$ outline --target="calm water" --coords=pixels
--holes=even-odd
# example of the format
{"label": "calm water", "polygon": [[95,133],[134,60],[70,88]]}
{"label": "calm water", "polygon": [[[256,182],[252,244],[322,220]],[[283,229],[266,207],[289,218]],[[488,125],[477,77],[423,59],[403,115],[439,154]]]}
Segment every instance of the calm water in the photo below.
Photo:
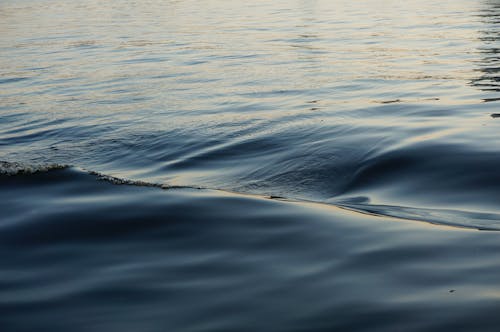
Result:
{"label": "calm water", "polygon": [[[370,330],[495,330],[500,300],[499,234],[480,230],[500,230],[500,0],[415,1],[323,0],[297,1],[124,1],[4,0],[0,4],[0,246],[6,258],[0,259],[0,325],[11,331],[141,331]],[[288,200],[268,200],[269,195]]]}

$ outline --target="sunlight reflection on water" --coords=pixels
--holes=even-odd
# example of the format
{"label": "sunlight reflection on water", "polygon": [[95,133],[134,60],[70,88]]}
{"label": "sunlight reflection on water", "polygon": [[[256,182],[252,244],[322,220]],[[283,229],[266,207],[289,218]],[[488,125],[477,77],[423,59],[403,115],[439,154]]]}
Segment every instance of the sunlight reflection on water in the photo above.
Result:
{"label": "sunlight reflection on water", "polygon": [[[0,127],[1,160],[69,164],[118,176],[170,184],[203,186],[237,191],[333,201],[363,194],[375,203],[429,207],[440,207],[496,210],[500,192],[473,184],[496,181],[497,152],[500,141],[492,114],[497,113],[498,85],[498,3],[494,1],[409,1],[272,1],[242,2],[212,1],[203,5],[193,1],[91,1],[74,2],[49,0],[41,1],[4,1],[0,7],[2,112]],[[393,163],[383,168],[376,166],[384,159]],[[410,151],[420,151],[417,158],[409,157]],[[386,175],[386,169],[398,170]],[[478,160],[474,167],[469,160]]]}

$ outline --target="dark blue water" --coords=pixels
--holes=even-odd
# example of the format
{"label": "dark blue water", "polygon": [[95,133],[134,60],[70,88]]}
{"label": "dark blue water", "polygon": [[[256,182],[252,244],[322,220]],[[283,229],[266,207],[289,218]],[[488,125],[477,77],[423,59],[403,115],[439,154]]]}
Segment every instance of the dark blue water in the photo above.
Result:
{"label": "dark blue water", "polygon": [[134,185],[118,185],[73,168],[3,178],[0,186],[2,219],[0,226],[0,249],[3,254],[0,263],[0,323],[3,331],[315,331],[347,330],[366,331],[496,331],[500,322],[498,311],[500,300],[500,257],[498,233],[440,227],[424,223],[372,217],[325,205],[291,202],[205,190],[187,189],[165,190]]}
{"label": "dark blue water", "polygon": [[498,257],[500,221],[500,54],[500,2],[494,0],[422,1],[209,1],[114,1],[8,0],[0,1],[0,248],[0,331],[204,331],[431,330],[496,331],[500,292]]}

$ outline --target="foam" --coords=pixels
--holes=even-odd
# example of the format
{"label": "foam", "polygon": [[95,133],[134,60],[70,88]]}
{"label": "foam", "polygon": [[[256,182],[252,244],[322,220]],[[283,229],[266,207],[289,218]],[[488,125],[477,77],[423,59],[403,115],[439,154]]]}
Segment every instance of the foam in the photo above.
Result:
{"label": "foam", "polygon": [[108,182],[117,185],[129,185],[147,187],[153,187],[160,188],[165,190],[170,189],[203,189],[205,188],[193,186],[176,186],[165,184],[150,182],[143,181],[139,180],[134,180],[116,177],[104,174],[94,171],[85,171],[89,174],[95,176],[99,180]]}
{"label": "foam", "polygon": [[29,164],[14,162],[0,161],[0,175],[4,175],[11,176],[22,174],[31,174],[52,171],[50,170],[64,169],[69,167],[68,165],[58,164]]}
{"label": "foam", "polygon": [[108,182],[117,185],[131,185],[149,187],[155,187],[165,189],[171,188],[168,186],[163,184],[147,182],[143,181],[126,179],[122,178],[115,177],[97,172],[93,171],[87,171],[89,174],[95,176],[99,180]]}

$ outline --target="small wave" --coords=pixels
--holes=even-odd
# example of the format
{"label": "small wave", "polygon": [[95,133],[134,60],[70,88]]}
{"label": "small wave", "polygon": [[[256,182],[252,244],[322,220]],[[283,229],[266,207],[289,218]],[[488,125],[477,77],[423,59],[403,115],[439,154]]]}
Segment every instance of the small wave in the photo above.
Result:
{"label": "small wave", "polygon": [[116,177],[104,174],[96,171],[92,171],[80,168],[76,168],[70,165],[58,164],[54,163],[50,164],[29,164],[17,162],[0,161],[0,175],[14,176],[18,175],[50,172],[50,171],[74,168],[82,172],[86,173],[95,177],[99,180],[108,182],[117,185],[129,185],[147,187],[154,187],[164,189],[207,189],[196,186],[180,186],[136,180]]}
{"label": "small wave", "polygon": [[99,180],[108,182],[113,184],[120,185],[131,185],[149,187],[167,188],[167,186],[162,184],[157,183],[153,183],[142,181],[131,180],[122,178],[115,177],[97,172],[93,171],[87,171],[89,174],[94,176]]}
{"label": "small wave", "polygon": [[[457,210],[420,208],[413,207],[369,204],[369,197],[356,197],[351,199],[328,203],[320,201],[297,199],[291,199],[290,197],[271,195],[251,195],[270,199],[294,202],[299,203],[311,203],[334,206],[349,210],[354,212],[382,217],[389,217],[404,220],[423,222],[439,225],[472,229],[494,231],[500,231],[500,214]],[[0,161],[0,175],[12,176],[26,174],[44,173],[57,170],[67,169],[71,169],[81,173],[91,175],[97,180],[107,182],[114,185],[125,185],[145,187],[152,187],[165,190],[174,189],[185,189],[214,190],[224,192],[228,192],[225,190],[189,185],[183,186],[175,186],[163,183],[159,183],[128,179],[113,176],[68,165],[54,164],[36,165],[14,162]],[[246,194],[244,193],[230,192],[236,194]]]}
{"label": "small wave", "polygon": [[366,214],[383,217],[389,217],[406,220],[427,222],[432,224],[462,228],[473,229],[485,231],[500,231],[500,214],[446,209],[433,209],[385,205],[346,203],[341,203],[335,206],[338,206],[353,211]]}
{"label": "small wave", "polygon": [[5,175],[12,176],[22,174],[31,174],[51,171],[52,170],[64,169],[69,167],[68,165],[58,164],[27,164],[16,162],[0,161],[0,175]]}
{"label": "small wave", "polygon": [[129,185],[145,187],[152,187],[164,189],[205,189],[205,188],[194,186],[177,186],[166,184],[159,183],[149,182],[138,180],[134,180],[116,177],[108,175],[93,171],[84,170],[89,174],[96,177],[99,180],[108,182],[117,185]]}

